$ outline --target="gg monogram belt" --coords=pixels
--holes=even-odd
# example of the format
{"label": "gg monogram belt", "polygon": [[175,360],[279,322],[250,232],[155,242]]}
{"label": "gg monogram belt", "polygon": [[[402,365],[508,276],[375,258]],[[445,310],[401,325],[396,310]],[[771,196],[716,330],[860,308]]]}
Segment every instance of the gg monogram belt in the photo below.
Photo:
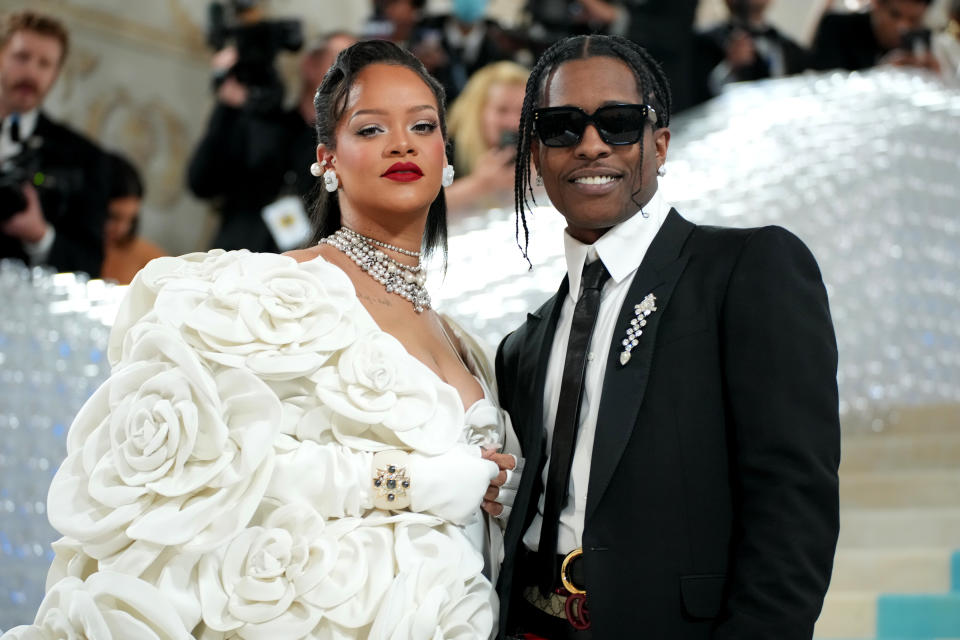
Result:
{"label": "gg monogram belt", "polygon": [[578,548],[568,554],[564,557],[561,565],[560,576],[563,586],[544,596],[536,585],[526,587],[523,592],[524,599],[537,609],[549,615],[566,620],[574,629],[581,630],[589,629],[591,625],[585,587],[574,575],[581,573],[575,570],[583,554],[582,548]]}

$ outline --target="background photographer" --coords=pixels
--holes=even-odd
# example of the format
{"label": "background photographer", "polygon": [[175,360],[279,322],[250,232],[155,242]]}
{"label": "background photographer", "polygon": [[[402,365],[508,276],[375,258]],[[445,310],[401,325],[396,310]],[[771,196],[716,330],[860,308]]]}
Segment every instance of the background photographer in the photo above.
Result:
{"label": "background photographer", "polygon": [[5,15],[0,24],[0,201],[0,258],[17,258],[29,264],[48,264],[60,271],[83,271],[93,276],[99,275],[103,256],[103,228],[106,211],[108,171],[104,154],[91,142],[64,126],[53,122],[40,111],[40,107],[56,80],[68,49],[68,34],[63,25],[54,18],[28,10]]}
{"label": "background photographer", "polygon": [[868,12],[850,13],[829,13],[824,15],[818,27],[813,46],[813,68],[820,70],[841,69],[856,71],[882,64],[917,67],[936,71],[939,65],[930,51],[930,32],[922,27],[925,15],[933,0],[872,0]]}
{"label": "background photographer", "polygon": [[766,20],[766,12],[771,4],[770,0],[724,0],[730,14],[728,20],[709,29],[699,32],[695,38],[694,102],[699,103],[720,94],[728,83],[783,77],[804,71],[808,64],[808,53],[798,44],[777,29]]}
{"label": "background photographer", "polygon": [[317,182],[308,169],[315,160],[315,147],[313,94],[337,53],[354,42],[353,36],[341,33],[331,35],[314,44],[301,58],[299,68],[301,88],[296,106],[288,111],[282,108],[282,85],[274,68],[274,58],[280,50],[299,49],[300,30],[289,22],[267,22],[255,2],[230,2],[234,12],[235,25],[211,23],[210,44],[224,44],[217,32],[234,42],[214,55],[213,64],[217,100],[206,131],[194,152],[188,168],[188,186],[197,197],[216,200],[222,223],[211,245],[218,248],[274,252],[298,246],[309,230],[304,204]]}

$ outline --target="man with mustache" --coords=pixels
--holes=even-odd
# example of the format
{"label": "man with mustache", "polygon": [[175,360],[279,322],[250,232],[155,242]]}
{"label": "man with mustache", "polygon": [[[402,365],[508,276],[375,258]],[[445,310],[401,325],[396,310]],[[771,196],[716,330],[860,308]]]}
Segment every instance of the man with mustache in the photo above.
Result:
{"label": "man with mustache", "polygon": [[103,258],[103,235],[108,189],[108,173],[105,156],[93,143],[66,127],[51,120],[41,112],[41,105],[56,81],[68,49],[68,32],[58,20],[29,9],[5,15],[0,22],[0,258],[17,258],[28,264],[50,265],[59,271],[82,271],[97,277]]}

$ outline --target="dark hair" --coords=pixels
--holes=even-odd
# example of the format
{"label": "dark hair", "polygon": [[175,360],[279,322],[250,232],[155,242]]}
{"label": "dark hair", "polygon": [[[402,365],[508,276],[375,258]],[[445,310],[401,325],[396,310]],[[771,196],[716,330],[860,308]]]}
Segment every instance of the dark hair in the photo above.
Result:
{"label": "dark hair", "polygon": [[[318,88],[314,100],[316,115],[316,131],[318,143],[335,150],[335,128],[346,109],[350,89],[358,73],[370,64],[389,64],[407,68],[415,72],[432,91],[437,101],[441,134],[446,141],[446,124],[444,112],[445,94],[442,85],[428,73],[421,61],[408,51],[388,41],[372,40],[357,43],[340,52]],[[423,250],[428,255],[440,248],[445,262],[447,252],[446,203],[443,188],[429,208],[423,241]],[[322,238],[332,234],[341,226],[341,213],[337,192],[329,193],[321,189],[313,212],[314,236],[311,242],[315,245]]]}
{"label": "dark hair", "polygon": [[131,196],[139,198],[143,198],[145,192],[142,180],[139,173],[132,163],[120,154],[108,153],[107,157],[110,179],[108,199],[112,199]]}
{"label": "dark hair", "polygon": [[61,53],[59,61],[61,66],[67,55],[69,47],[69,34],[62,22],[52,16],[26,9],[8,14],[0,22],[0,48],[5,47],[14,34],[20,31],[29,31],[58,40],[61,46]]}
{"label": "dark hair", "polygon": [[[632,71],[636,80],[638,94],[655,109],[658,117],[656,126],[661,128],[669,126],[672,106],[672,96],[667,78],[659,64],[645,49],[632,41],[618,36],[586,35],[563,39],[550,46],[538,60],[527,81],[519,128],[515,169],[515,234],[518,246],[528,262],[529,232],[525,213],[534,197],[529,178],[531,146],[533,135],[533,111],[542,105],[547,79],[552,71],[567,61],[599,57],[607,57],[624,62]],[[521,223],[524,231],[524,244],[520,246],[519,233]],[[641,165],[643,161],[642,138],[641,139]]]}
{"label": "dark hair", "polygon": [[[108,200],[111,201],[118,198],[130,197],[143,198],[145,191],[141,177],[134,165],[121,155],[112,153],[106,153],[109,173],[109,183]],[[139,227],[140,219],[138,214],[132,221],[128,232],[124,240],[129,241],[136,237]]]}

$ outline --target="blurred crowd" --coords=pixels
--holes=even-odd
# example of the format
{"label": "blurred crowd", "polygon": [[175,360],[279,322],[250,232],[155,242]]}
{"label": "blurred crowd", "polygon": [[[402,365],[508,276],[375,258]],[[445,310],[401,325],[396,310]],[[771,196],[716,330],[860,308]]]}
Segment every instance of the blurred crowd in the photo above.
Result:
{"label": "blurred crowd", "polygon": [[[862,12],[824,13],[810,48],[801,46],[766,20],[771,0],[726,0],[728,18],[704,30],[694,29],[698,0],[530,0],[523,24],[506,27],[488,17],[488,0],[451,0],[448,14],[425,14],[425,0],[374,0],[372,14],[358,33],[333,32],[305,44],[298,21],[268,19],[258,2],[234,0],[212,4],[207,39],[212,49],[212,88],[216,101],[184,174],[186,186],[197,197],[209,201],[220,219],[211,247],[281,252],[301,245],[310,233],[309,213],[317,181],[308,171],[315,158],[313,93],[340,50],[363,38],[389,39],[412,50],[444,86],[449,110],[449,154],[458,179],[445,191],[452,216],[497,206],[512,207],[516,137],[529,66],[548,45],[564,36],[587,33],[621,34],[645,46],[662,65],[671,83],[675,114],[719,95],[728,84],[788,76],[810,70],[862,70],[878,65],[897,65],[940,75],[947,84],[960,86],[960,0],[951,0],[948,25],[934,32],[923,26],[932,0],[872,0]],[[165,253],[137,233],[145,193],[142,178],[133,164],[45,115],[43,105],[69,52],[69,32],[55,16],[25,10],[0,16],[0,256],[126,282],[149,260]],[[299,88],[296,96],[286,96],[274,63],[278,52],[298,51]]]}

